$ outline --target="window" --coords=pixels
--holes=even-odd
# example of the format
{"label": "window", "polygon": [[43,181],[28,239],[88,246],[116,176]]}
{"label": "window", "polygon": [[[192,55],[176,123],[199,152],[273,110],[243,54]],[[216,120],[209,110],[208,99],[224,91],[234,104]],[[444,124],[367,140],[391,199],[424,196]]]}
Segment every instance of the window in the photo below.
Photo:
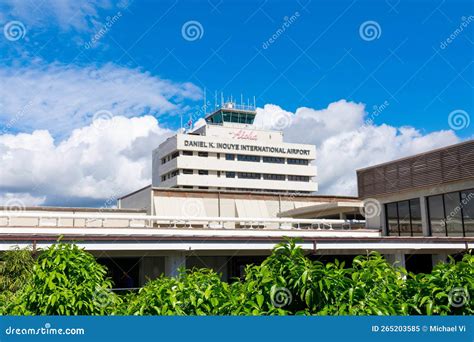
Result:
{"label": "window", "polygon": [[431,233],[434,236],[474,236],[474,189],[450,193],[428,197],[429,218]]}
{"label": "window", "polygon": [[388,203],[390,204],[386,204],[386,211],[387,223],[388,235],[399,235],[398,226],[398,208],[397,203]]}
{"label": "window", "polygon": [[183,169],[183,174],[193,174],[193,170],[191,169]]}
{"label": "window", "polygon": [[208,170],[198,170],[198,174],[201,175],[208,175]]}
{"label": "window", "polygon": [[398,202],[398,211],[399,227],[399,231],[401,236],[411,236],[410,214],[410,212],[409,201],[400,201],[402,202]]}
{"label": "window", "polygon": [[296,159],[288,158],[287,161],[288,164],[306,165],[310,164],[309,163],[309,160],[305,159]]}
{"label": "window", "polygon": [[460,203],[461,201],[459,192],[444,194],[445,208],[446,218],[445,223],[446,221],[446,228],[449,236],[463,236],[463,227],[461,206]]}
{"label": "window", "polygon": [[178,157],[179,155],[179,151],[176,152],[175,152],[171,155],[171,159],[174,159]]}
{"label": "window", "polygon": [[292,175],[288,175],[288,180],[291,181],[297,181],[308,182],[310,181],[310,177],[308,176],[302,176]]}
{"label": "window", "polygon": [[170,177],[177,177],[175,176],[179,175],[179,170],[175,170],[170,173]]}
{"label": "window", "polygon": [[418,199],[411,199],[410,202],[410,209],[411,221],[412,235],[415,236],[421,236],[423,235],[422,228],[421,209],[420,204],[420,200]]}
{"label": "window", "polygon": [[430,223],[431,235],[436,236],[446,236],[446,230],[444,222],[444,210],[443,195],[438,195],[436,196],[432,196],[428,198],[428,203]]}
{"label": "window", "polygon": [[233,160],[235,159],[235,155],[233,154],[226,154],[225,157],[226,160]]}
{"label": "window", "polygon": [[270,180],[277,180],[284,181],[286,179],[285,175],[271,174],[263,174],[263,179]]}
{"label": "window", "polygon": [[268,163],[278,163],[283,164],[284,162],[284,158],[274,157],[265,157],[265,156],[261,158],[263,158],[263,162]]}
{"label": "window", "polygon": [[258,173],[252,173],[240,172],[238,173],[237,174],[238,178],[247,179],[260,179],[261,177],[262,176]]}
{"label": "window", "polygon": [[161,160],[161,164],[165,164],[166,162],[166,158],[162,158]]}
{"label": "window", "polygon": [[463,215],[463,219],[465,235],[466,236],[470,237],[474,236],[474,189],[461,192],[461,202]]}
{"label": "window", "polygon": [[404,200],[404,201],[389,203],[385,205],[386,220],[388,235],[395,236],[418,236],[422,235],[420,199],[416,198],[417,199]]}
{"label": "window", "polygon": [[186,156],[193,156],[193,152],[191,151],[182,151],[182,154]]}
{"label": "window", "polygon": [[161,180],[162,182],[166,181],[166,175],[162,176],[161,175]]}
{"label": "window", "polygon": [[226,178],[235,178],[236,174],[235,172],[226,172]]}
{"label": "window", "polygon": [[201,157],[208,157],[208,152],[198,152],[198,156]]}
{"label": "window", "polygon": [[237,160],[242,161],[256,162],[260,162],[260,156],[246,155],[237,155]]}

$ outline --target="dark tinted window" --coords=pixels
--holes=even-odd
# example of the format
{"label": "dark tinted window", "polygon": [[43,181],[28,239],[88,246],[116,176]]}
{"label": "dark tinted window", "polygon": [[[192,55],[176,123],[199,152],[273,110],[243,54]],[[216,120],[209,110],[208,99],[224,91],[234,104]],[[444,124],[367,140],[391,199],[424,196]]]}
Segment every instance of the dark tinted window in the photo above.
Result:
{"label": "dark tinted window", "polygon": [[428,198],[428,203],[430,222],[431,234],[434,236],[446,236],[445,226],[444,221],[445,216],[444,213],[443,198],[441,194],[436,196],[432,196]]}
{"label": "dark tinted window", "polygon": [[388,203],[390,204],[386,204],[387,227],[388,227],[388,235],[399,235],[398,226],[398,218],[397,207],[397,203]]}
{"label": "dark tinted window", "polygon": [[421,214],[420,201],[419,199],[411,199],[410,202],[410,211],[411,217],[412,235],[415,236],[419,236],[423,235],[422,228]]}
{"label": "dark tinted window", "polygon": [[463,215],[464,227],[465,235],[470,237],[474,236],[474,189],[470,190],[464,191],[461,194],[461,200]]}
{"label": "dark tinted window", "polygon": [[445,206],[446,220],[446,225],[448,236],[463,236],[462,218],[462,214],[460,202],[460,195],[458,191],[454,193],[449,193],[444,195]]}

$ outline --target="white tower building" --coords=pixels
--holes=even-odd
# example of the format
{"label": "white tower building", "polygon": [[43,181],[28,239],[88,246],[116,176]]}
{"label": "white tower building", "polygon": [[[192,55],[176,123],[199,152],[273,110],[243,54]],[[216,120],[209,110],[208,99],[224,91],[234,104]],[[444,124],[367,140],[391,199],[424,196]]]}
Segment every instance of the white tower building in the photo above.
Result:
{"label": "white tower building", "polygon": [[205,125],[191,132],[179,133],[163,142],[153,153],[153,186],[171,188],[249,191],[288,192],[309,193],[317,191],[317,184],[313,179],[316,175],[316,167],[313,163],[316,153],[314,145],[287,143],[283,141],[282,131],[260,130],[253,125],[256,114],[255,108],[237,105],[229,101],[207,116]]}

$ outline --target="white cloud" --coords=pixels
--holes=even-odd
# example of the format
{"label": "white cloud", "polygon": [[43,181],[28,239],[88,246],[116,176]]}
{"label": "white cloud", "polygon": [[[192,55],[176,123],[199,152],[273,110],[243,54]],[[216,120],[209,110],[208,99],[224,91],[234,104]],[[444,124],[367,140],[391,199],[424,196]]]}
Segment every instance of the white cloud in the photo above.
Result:
{"label": "white cloud", "polygon": [[46,198],[46,196],[35,197],[28,193],[4,193],[0,195],[0,204],[6,207],[10,210],[19,210],[23,209],[28,206],[37,206],[43,204]]}
{"label": "white cloud", "polygon": [[0,69],[0,122],[4,124],[2,133],[16,131],[32,131],[36,129],[47,129],[54,135],[66,136],[75,128],[90,124],[96,112],[103,110],[109,111],[114,115],[130,117],[149,114],[157,116],[167,113],[173,113],[186,108],[186,101],[201,99],[201,90],[191,83],[177,83],[162,79],[137,69],[128,69],[112,64],[108,64],[99,68],[94,66],[81,67],[54,64],[52,65]]}
{"label": "white cloud", "polygon": [[342,100],[330,104],[324,109],[298,108],[295,113],[288,112],[275,105],[265,105],[263,109],[259,107],[256,122],[259,126],[268,128],[275,127],[283,128],[284,134],[286,141],[312,144],[316,145],[319,189],[319,194],[348,195],[357,195],[356,173],[357,169],[422,152],[439,147],[456,143],[461,141],[452,130],[440,131],[425,134],[413,127],[394,127],[387,125],[371,125],[367,120],[368,115],[365,111],[365,105]]}
{"label": "white cloud", "polygon": [[[80,31],[85,31],[91,29],[95,24],[99,18],[99,11],[102,9],[109,9],[114,6],[110,0],[86,1],[48,0],[35,1],[31,0],[4,0],[2,6],[3,11],[8,13],[13,18],[24,22],[25,24],[33,26],[46,26],[52,23],[57,24],[62,30],[74,29]],[[123,0],[120,7],[123,7]]]}
{"label": "white cloud", "polygon": [[[140,188],[151,183],[151,151],[174,132],[161,127],[154,116],[133,117],[116,116],[108,120],[100,120],[81,128],[74,129],[68,137],[62,140],[56,138],[47,130],[36,130],[31,133],[5,134],[0,136],[0,192],[0,204],[15,197],[30,204],[79,205],[92,205],[101,206],[104,202]],[[458,142],[459,138],[451,131],[441,131],[425,134],[412,127],[395,127],[384,125],[365,124],[366,114],[363,105],[339,100],[322,110],[301,107],[294,113],[286,112],[276,105],[267,105],[258,111],[256,122],[262,127],[280,127],[285,121],[288,126],[284,130],[287,141],[316,144],[317,151],[318,180],[321,194],[356,195],[356,169]]]}
{"label": "white cloud", "polygon": [[[21,197],[25,194],[30,194],[31,198],[43,198],[42,204],[60,204],[61,199],[71,198],[73,203],[86,204],[117,197],[149,184],[151,180],[151,151],[173,132],[160,127],[156,118],[149,116],[134,118],[117,116],[99,124],[95,123],[73,131],[70,137],[62,141],[56,141],[47,130],[37,130],[30,134],[22,133],[15,135],[8,134],[0,136],[0,188],[6,193],[16,193]],[[0,200],[6,200],[5,194]]]}

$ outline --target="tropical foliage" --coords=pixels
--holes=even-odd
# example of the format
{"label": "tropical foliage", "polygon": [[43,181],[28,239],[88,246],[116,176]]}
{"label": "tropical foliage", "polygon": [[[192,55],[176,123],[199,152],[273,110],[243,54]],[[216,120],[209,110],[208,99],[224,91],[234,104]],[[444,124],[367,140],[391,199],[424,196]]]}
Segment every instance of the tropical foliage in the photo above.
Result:
{"label": "tropical foliage", "polygon": [[453,258],[447,263],[437,265],[430,274],[413,274],[400,267],[393,267],[380,254],[374,253],[356,257],[350,266],[340,262],[326,263],[310,260],[293,240],[277,246],[271,255],[260,265],[246,266],[244,278],[228,283],[222,281],[220,275],[209,269],[181,270],[178,277],[162,276],[149,282],[138,291],[119,296],[111,292],[112,284],[106,276],[106,269],[95,261],[94,257],[73,244],[57,243],[41,253],[34,261],[29,250],[14,250],[3,255],[3,261],[0,265],[0,313],[27,315],[102,315],[106,314],[129,315],[420,315],[473,314],[474,304],[471,296],[474,285],[474,257],[467,253],[461,261],[455,262]]}
{"label": "tropical foliage", "polygon": [[111,292],[112,282],[104,277],[107,271],[104,267],[97,263],[94,257],[73,244],[57,243],[40,254],[32,269],[31,276],[23,288],[15,298],[13,304],[9,310],[11,314],[32,315],[99,315],[112,313],[114,306],[118,303],[119,299],[115,294]]}

